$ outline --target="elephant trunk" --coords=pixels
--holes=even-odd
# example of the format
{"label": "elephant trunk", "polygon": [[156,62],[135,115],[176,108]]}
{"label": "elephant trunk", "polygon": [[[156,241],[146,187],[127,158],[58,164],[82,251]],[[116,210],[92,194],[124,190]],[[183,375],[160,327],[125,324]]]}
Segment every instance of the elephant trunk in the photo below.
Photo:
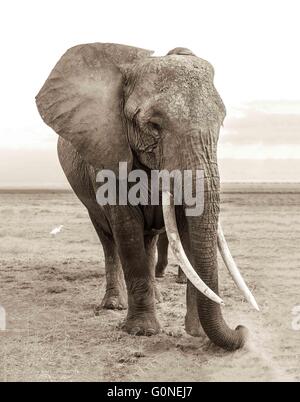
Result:
{"label": "elephant trunk", "polygon": [[[230,329],[222,317],[221,306],[223,302],[219,296],[218,281],[218,264],[217,259],[218,235],[219,237],[219,245],[231,273],[244,292],[248,296],[247,290],[239,275],[237,268],[233,266],[223,240],[221,229],[218,230],[220,199],[220,183],[217,162],[217,152],[216,148],[219,126],[214,127],[189,130],[182,138],[181,149],[177,153],[181,155],[180,169],[190,171],[192,175],[192,195],[194,199],[198,199],[197,191],[199,191],[197,170],[203,170],[204,189],[201,185],[204,196],[201,211],[197,211],[197,205],[194,215],[189,210],[186,202],[185,208],[188,231],[188,249],[190,261],[185,255],[181,245],[176,224],[175,211],[163,206],[165,224],[170,246],[173,252],[178,258],[180,263],[190,282],[198,289],[196,301],[199,319],[206,334],[213,343],[227,350],[236,350],[245,344],[248,332],[246,328],[239,326],[234,330]],[[165,158],[166,168],[173,168],[175,151],[165,146]],[[186,182],[182,191],[186,191]],[[173,225],[168,221],[174,221]]]}
{"label": "elephant trunk", "polygon": [[[220,189],[218,171],[216,163],[205,162],[204,167],[205,176],[204,181],[204,208],[202,216],[187,216],[190,244],[190,249],[194,267],[199,276],[210,289],[218,295],[218,274],[217,251],[217,230],[218,226]],[[209,299],[204,295],[198,292],[197,295],[197,306],[200,322],[205,332],[211,341],[222,348],[229,350],[235,350],[242,347],[246,342],[247,329],[239,325],[235,330],[230,329],[222,317],[221,307],[217,304]]]}

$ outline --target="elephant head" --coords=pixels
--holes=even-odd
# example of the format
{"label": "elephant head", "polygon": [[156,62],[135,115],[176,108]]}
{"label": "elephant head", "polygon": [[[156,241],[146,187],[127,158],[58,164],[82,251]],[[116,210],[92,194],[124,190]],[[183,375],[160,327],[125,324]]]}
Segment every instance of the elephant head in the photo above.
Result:
{"label": "elephant head", "polygon": [[201,292],[197,292],[197,305],[199,318],[205,332],[214,343],[227,349],[237,349],[245,343],[245,329],[241,326],[232,331],[223,320],[218,293],[217,244],[236,282],[250,302],[257,307],[256,303],[242,279],[231,257],[218,222],[220,189],[217,159],[217,145],[220,127],[225,116],[225,107],[213,83],[214,72],[212,66],[206,61],[197,57],[188,49],[176,48],[163,57],[152,57],[150,51],[121,45],[97,43],[77,46],[68,50],[55,67],[36,98],[39,111],[45,122],[74,146],[84,159],[96,168],[112,169],[116,172],[120,161],[126,161],[130,169],[135,158],[148,169],[191,170],[203,169],[204,173],[204,210],[201,216],[187,216],[190,254],[190,262],[185,255],[178,234],[173,205],[164,208],[165,225],[171,246],[178,256],[189,279]]}

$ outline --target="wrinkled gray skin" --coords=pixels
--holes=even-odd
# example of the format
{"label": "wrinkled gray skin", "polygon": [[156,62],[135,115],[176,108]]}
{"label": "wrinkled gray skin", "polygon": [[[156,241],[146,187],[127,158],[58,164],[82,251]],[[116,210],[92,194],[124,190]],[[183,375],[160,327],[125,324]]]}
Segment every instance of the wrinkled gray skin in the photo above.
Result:
{"label": "wrinkled gray skin", "polygon": [[[165,272],[168,264],[168,248],[169,244],[166,232],[160,234],[157,243],[157,260],[155,270],[155,277],[160,278],[164,277],[165,276]],[[183,284],[187,283],[187,279],[184,273],[181,269],[179,265],[178,266],[178,273],[176,281],[177,283],[181,283]]]}
{"label": "wrinkled gray skin", "polygon": [[[176,215],[180,236],[187,255],[199,276],[218,295],[217,237],[220,197],[219,177],[216,153],[220,127],[225,115],[225,108],[213,84],[213,68],[208,62],[195,56],[188,49],[176,48],[164,57],[151,57],[149,51],[133,57],[129,47],[130,57],[124,56],[127,50],[119,45],[90,45],[88,52],[98,52],[97,46],[105,46],[105,60],[112,59],[120,74],[121,90],[110,97],[119,96],[117,102],[122,120],[122,133],[119,120],[107,124],[107,112],[99,117],[99,125],[101,120],[111,128],[109,136],[104,132],[79,128],[76,133],[69,122],[74,118],[75,112],[70,112],[62,118],[55,102],[61,88],[49,90],[50,84],[58,82],[57,73],[53,73],[37,97],[37,104],[43,118],[60,136],[58,143],[58,154],[61,165],[75,193],[86,207],[104,249],[106,267],[107,287],[102,306],[108,308],[123,308],[127,306],[126,287],[128,296],[128,311],[124,329],[129,333],[139,335],[150,335],[158,333],[161,328],[155,312],[155,251],[157,234],[164,226],[161,206],[111,206],[99,207],[95,197],[95,175],[98,167],[115,167],[120,160],[129,160],[133,168],[141,168],[148,172],[152,169],[192,169],[203,169],[205,173],[205,202],[203,215],[194,217],[185,217],[184,207],[176,207]],[[243,346],[246,338],[245,327],[238,327],[234,330],[230,329],[224,321],[220,307],[198,291],[188,282],[187,300],[186,332],[197,337],[204,331],[212,342],[228,350],[234,350]],[[90,53],[86,53],[88,68],[94,68],[95,62],[89,62]],[[63,67],[58,73],[69,74],[69,69]],[[112,117],[116,104],[108,109]],[[96,135],[101,135],[101,145],[97,140]],[[52,103],[46,104],[48,96]],[[112,83],[109,79],[106,89]],[[106,63],[104,68],[110,73]],[[101,114],[102,103],[98,108]],[[79,72],[76,79],[81,80]],[[78,61],[74,68],[79,68]],[[105,145],[105,151],[100,149]],[[128,145],[130,150],[125,152]]]}

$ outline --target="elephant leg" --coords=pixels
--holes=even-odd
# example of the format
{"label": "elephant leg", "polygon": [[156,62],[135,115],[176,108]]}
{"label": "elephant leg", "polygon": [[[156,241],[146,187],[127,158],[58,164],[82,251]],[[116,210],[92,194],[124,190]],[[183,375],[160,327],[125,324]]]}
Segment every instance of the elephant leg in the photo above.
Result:
{"label": "elephant leg", "polygon": [[[155,264],[156,256],[157,236],[153,237],[147,236],[145,236],[145,249],[149,263],[150,268],[154,276],[154,272],[156,272],[156,266]],[[157,302],[161,302],[162,300],[162,296],[160,291],[158,287],[157,281],[155,281],[154,288],[155,294],[155,298]]]}
{"label": "elephant leg", "polygon": [[106,287],[105,294],[100,305],[101,308],[108,309],[127,309],[127,295],[123,272],[116,246],[112,238],[104,233],[97,221],[93,215],[89,214],[94,227],[96,231],[103,248],[105,259]]}
{"label": "elephant leg", "polygon": [[176,283],[182,284],[186,284],[187,283],[187,279],[186,276],[182,270],[180,266],[178,266],[178,272],[177,276]]}
{"label": "elephant leg", "polygon": [[156,317],[155,296],[154,257],[155,238],[144,238],[144,224],[140,217],[139,213],[136,209],[125,206],[116,206],[115,210],[111,211],[110,210],[114,234],[125,277],[128,295],[128,305],[127,318],[122,328],[129,333],[135,335],[146,335],[148,336],[156,334],[160,331],[160,325]]}
{"label": "elephant leg", "polygon": [[157,253],[158,257],[157,262],[155,268],[155,276],[158,277],[164,277],[166,268],[168,264],[168,241],[166,233],[159,234],[159,238],[157,242]]}
{"label": "elephant leg", "polygon": [[185,329],[188,334],[196,337],[205,336],[205,333],[201,325],[199,318],[197,306],[197,290],[188,280],[187,289],[186,299],[187,305],[187,312],[185,318]]}
{"label": "elephant leg", "polygon": [[[197,337],[204,336],[205,334],[200,322],[198,313],[197,304],[197,289],[192,285],[190,281],[187,280],[185,274],[182,272],[180,266],[178,269],[178,277],[181,270],[187,284],[186,301],[187,310],[185,318],[185,330],[189,335]],[[186,229],[182,229],[180,235],[183,247],[186,254],[191,262],[191,257],[189,239],[188,233]]]}
{"label": "elephant leg", "polygon": [[[156,265],[155,270],[155,277],[160,278],[165,276],[165,272],[168,264],[168,239],[166,233],[159,234],[159,238],[157,242],[157,252],[158,256]],[[178,273],[176,281],[176,283],[185,284],[187,283],[187,279],[184,273],[181,269],[179,265],[178,266]]]}

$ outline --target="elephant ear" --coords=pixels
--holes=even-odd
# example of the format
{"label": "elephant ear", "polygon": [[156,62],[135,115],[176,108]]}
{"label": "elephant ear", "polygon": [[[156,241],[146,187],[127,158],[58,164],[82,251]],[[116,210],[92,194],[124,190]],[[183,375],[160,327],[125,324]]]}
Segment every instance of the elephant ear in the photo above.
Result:
{"label": "elephant ear", "polygon": [[70,142],[87,162],[96,168],[106,168],[117,172],[119,161],[127,162],[130,170],[132,163],[132,155],[127,139],[126,130],[124,126],[122,105],[123,91],[122,85],[123,80],[121,71],[119,67],[124,63],[128,65],[140,59],[152,55],[151,51],[123,45],[94,43],[76,46],[68,50],[57,63],[40,91],[36,97],[36,101],[39,112],[46,124],[50,126],[55,132]]}

